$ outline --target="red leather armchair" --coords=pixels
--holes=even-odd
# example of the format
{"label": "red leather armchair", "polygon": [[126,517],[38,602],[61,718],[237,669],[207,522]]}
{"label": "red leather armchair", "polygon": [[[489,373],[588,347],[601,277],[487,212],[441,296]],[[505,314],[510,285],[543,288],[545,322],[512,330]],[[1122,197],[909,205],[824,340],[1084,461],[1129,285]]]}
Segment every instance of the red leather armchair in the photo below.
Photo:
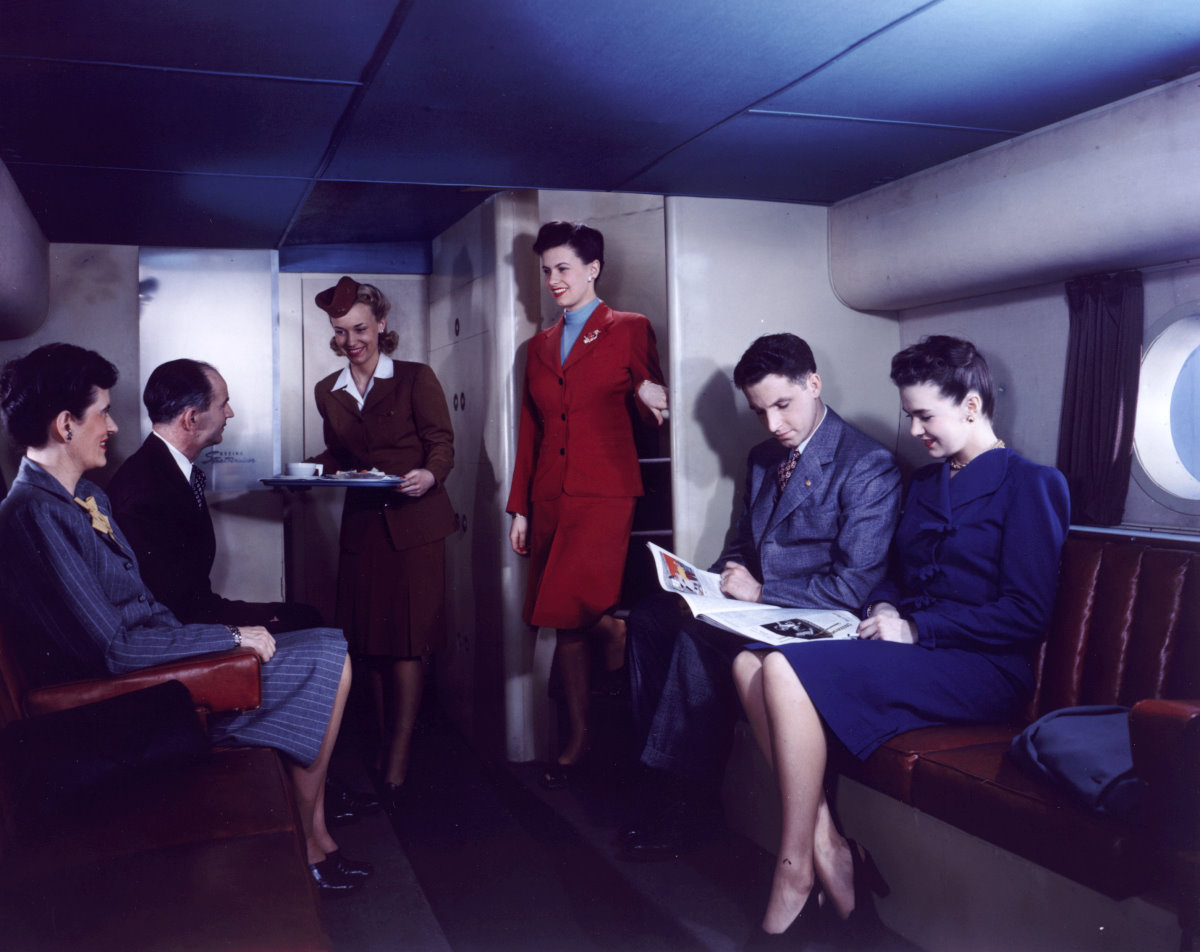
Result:
{"label": "red leather armchair", "polygon": [[22,697],[21,706],[25,716],[34,716],[79,706],[172,680],[178,680],[187,687],[198,711],[204,717],[214,713],[253,710],[261,704],[260,661],[252,649],[242,648],[220,653],[198,656],[109,678],[74,681],[27,690]]}

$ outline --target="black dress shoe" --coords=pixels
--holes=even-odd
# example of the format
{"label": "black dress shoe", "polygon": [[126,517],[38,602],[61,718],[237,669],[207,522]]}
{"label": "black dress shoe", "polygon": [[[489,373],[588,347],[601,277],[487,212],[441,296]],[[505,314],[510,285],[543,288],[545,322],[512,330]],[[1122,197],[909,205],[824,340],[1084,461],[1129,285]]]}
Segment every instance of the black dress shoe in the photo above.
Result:
{"label": "black dress shoe", "polygon": [[325,794],[325,815],[327,825],[331,827],[344,826],[354,821],[363,815],[379,808],[379,800],[371,794],[348,789],[334,783],[327,778]]}
{"label": "black dress shoe", "polygon": [[396,784],[385,781],[382,785],[382,799],[385,811],[392,813],[399,809],[403,802],[405,790],[405,784]]}
{"label": "black dress shoe", "polygon": [[368,863],[352,861],[344,856],[339,850],[328,853],[325,862],[333,861],[340,872],[346,876],[357,878],[365,880],[374,873],[374,867]]}
{"label": "black dress shoe", "polygon": [[357,889],[364,880],[361,876],[352,876],[345,873],[340,869],[336,861],[328,857],[321,862],[309,864],[310,873],[320,892],[325,893],[343,893]]}

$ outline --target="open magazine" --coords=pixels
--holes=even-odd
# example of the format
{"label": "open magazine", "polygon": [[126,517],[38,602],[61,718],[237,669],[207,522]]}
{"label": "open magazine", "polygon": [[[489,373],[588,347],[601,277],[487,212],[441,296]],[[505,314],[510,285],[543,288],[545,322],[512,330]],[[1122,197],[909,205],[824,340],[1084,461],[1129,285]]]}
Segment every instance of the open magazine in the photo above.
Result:
{"label": "open magazine", "polygon": [[727,597],[720,590],[720,578],[718,574],[702,570],[651,542],[646,542],[654,559],[659,583],[662,588],[683,598],[696,618],[748,639],[775,645],[832,638],[854,638],[860,620],[850,612],[838,609],[810,609],[788,608],[743,601]]}

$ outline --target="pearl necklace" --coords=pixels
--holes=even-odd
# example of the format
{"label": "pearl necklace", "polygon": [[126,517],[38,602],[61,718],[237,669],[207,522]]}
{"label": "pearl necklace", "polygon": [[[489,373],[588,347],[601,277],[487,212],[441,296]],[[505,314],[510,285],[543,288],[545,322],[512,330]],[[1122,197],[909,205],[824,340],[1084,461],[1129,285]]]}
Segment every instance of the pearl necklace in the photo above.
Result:
{"label": "pearl necklace", "polygon": [[[959,471],[968,465],[971,460],[964,462],[960,462],[952,459],[948,462],[952,471]],[[994,449],[1005,448],[1007,444],[1001,439],[997,439],[995,443],[990,446],[982,452],[987,452]]]}

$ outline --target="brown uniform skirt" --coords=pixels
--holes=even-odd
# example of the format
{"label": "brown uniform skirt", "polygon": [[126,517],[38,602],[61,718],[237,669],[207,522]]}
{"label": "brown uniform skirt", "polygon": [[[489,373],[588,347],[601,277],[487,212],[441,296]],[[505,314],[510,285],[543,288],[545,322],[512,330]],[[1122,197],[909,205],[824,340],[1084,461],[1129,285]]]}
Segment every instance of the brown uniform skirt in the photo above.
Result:
{"label": "brown uniform skirt", "polygon": [[429,655],[441,645],[444,637],[444,590],[445,584],[444,539],[403,550],[394,549],[381,512],[378,518],[365,520],[364,535],[357,551],[340,551],[336,614],[338,626],[343,629],[352,654],[412,659]]}
{"label": "brown uniform skirt", "polygon": [[575,497],[563,495],[554,500],[532,503],[529,518],[530,567],[524,614],[526,621],[533,625],[563,629],[590,627],[618,602],[636,501],[635,497]]}

